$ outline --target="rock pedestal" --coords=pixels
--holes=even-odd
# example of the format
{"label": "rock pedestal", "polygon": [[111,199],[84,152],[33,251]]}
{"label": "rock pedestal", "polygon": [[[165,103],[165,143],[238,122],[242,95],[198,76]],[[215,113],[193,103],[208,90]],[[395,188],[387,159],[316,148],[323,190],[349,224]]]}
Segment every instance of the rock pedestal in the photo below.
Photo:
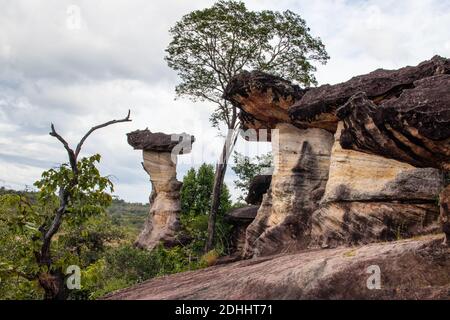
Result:
{"label": "rock pedestal", "polygon": [[322,129],[315,128],[302,130],[288,124],[277,124],[278,134],[277,138],[272,137],[272,145],[274,157],[274,170],[270,187],[267,193],[263,196],[263,200],[256,217],[247,229],[244,256],[248,257],[265,255],[288,251],[294,251],[304,246],[306,240],[304,236],[308,230],[311,215],[317,208],[323,194],[328,175],[330,154],[334,139],[332,134]]}
{"label": "rock pedestal", "polygon": [[171,135],[160,133],[152,133],[147,130],[138,130],[128,134],[128,143],[136,149],[143,149],[143,160],[142,164],[145,170],[149,174],[152,187],[152,192],[150,196],[150,210],[149,215],[139,236],[135,244],[139,247],[151,250],[161,243],[169,248],[177,243],[176,235],[180,228],[179,215],[181,211],[180,196],[181,182],[177,181],[176,176],[176,168],[177,154],[181,154],[190,152],[190,144],[194,141],[193,137],[186,134],[178,135]]}

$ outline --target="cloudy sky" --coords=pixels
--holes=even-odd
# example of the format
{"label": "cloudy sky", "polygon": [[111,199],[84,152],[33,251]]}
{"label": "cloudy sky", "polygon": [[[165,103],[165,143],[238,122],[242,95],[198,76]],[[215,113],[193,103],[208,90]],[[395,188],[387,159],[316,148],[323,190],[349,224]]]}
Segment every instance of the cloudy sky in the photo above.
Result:
{"label": "cloudy sky", "polygon": [[[140,164],[142,155],[127,144],[125,133],[139,128],[170,133],[189,132],[197,137],[192,156],[182,156],[179,176],[180,180],[191,162],[197,165],[203,160],[213,164],[221,147],[221,141],[215,130],[210,128],[208,121],[212,106],[187,100],[174,100],[174,88],[178,81],[175,73],[168,68],[164,60],[164,50],[170,40],[168,29],[187,12],[212,5],[214,1],[157,0],[153,1],[139,0],[71,0],[0,0],[0,186],[22,189],[37,179],[43,170],[66,161],[66,155],[58,141],[48,135],[50,122],[54,123],[58,131],[72,143],[76,143],[86,130],[96,124],[115,118],[123,117],[130,107],[133,122],[109,127],[92,135],[85,145],[83,154],[101,153],[102,157],[101,172],[112,176],[118,196],[129,201],[147,202],[150,189],[148,179]],[[245,2],[249,9],[291,10],[300,14],[307,22],[313,35],[321,38],[331,58],[327,65],[320,66],[316,75],[320,84],[337,83],[381,67],[390,69],[416,64],[437,54],[450,57],[450,0],[366,0],[293,0],[253,0]],[[233,175],[228,174],[226,178],[228,185],[232,186]],[[79,9],[81,24],[73,19]],[[241,140],[237,148],[242,151],[245,145]],[[259,152],[268,151],[267,146],[262,145]]]}

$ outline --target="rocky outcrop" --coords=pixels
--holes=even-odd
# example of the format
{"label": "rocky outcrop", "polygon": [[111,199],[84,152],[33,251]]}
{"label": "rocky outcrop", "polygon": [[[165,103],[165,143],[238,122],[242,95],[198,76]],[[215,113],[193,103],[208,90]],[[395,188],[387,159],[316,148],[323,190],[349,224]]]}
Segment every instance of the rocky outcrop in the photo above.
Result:
{"label": "rocky outcrop", "polygon": [[450,171],[450,75],[438,75],[419,80],[414,82],[412,88],[403,91],[398,96],[383,102],[377,105],[363,93],[356,94],[343,106],[338,110],[338,116],[343,119],[344,125],[340,141],[342,146],[347,149],[353,149],[380,155],[406,162],[418,167],[435,167]]}
{"label": "rocky outcrop", "polygon": [[437,196],[444,185],[443,175],[439,170],[431,168],[416,168],[408,164],[379,156],[351,150],[342,149],[339,142],[341,122],[335,136],[335,142],[332,149],[329,176],[320,209],[313,213],[311,231],[311,241],[310,246],[333,247],[340,245],[353,245],[381,241],[395,240],[438,231],[439,227],[437,222],[439,213],[436,204]]}
{"label": "rocky outcrop", "polygon": [[[360,92],[354,95],[341,107],[337,110],[337,114],[344,124],[340,139],[340,143],[343,148],[356,150],[402,161],[418,167],[432,167],[450,171],[450,60],[436,57],[430,61],[422,63],[416,69],[427,64],[433,66],[428,72],[415,72],[422,77],[415,80],[407,87],[401,88],[395,96],[379,101],[375,101],[365,92]],[[447,204],[441,202],[441,219],[444,231],[450,238],[450,231],[446,225],[448,217],[442,208]]]}
{"label": "rocky outcrop", "polygon": [[180,229],[179,215],[181,211],[180,198],[180,191],[182,183],[176,180],[176,167],[177,155],[190,152],[194,137],[183,133],[182,135],[174,134],[170,135],[162,133],[153,133],[147,130],[138,130],[127,134],[128,138],[128,143],[135,149],[139,149],[143,150],[143,160],[142,164],[146,172],[149,174],[152,186],[152,192],[150,198],[150,209],[149,216],[144,224],[144,228],[136,241],[136,246],[151,250],[161,242],[166,246],[173,246],[176,242],[177,233]]}
{"label": "rocky outcrop", "polygon": [[321,118],[333,119],[337,123],[336,113],[338,108],[345,104],[352,96],[360,92],[364,92],[367,98],[377,104],[399,96],[404,90],[414,87],[414,82],[438,74],[450,73],[450,60],[435,55],[431,60],[425,61],[414,67],[410,66],[395,70],[389,70],[379,69],[365,75],[357,76],[345,82],[334,85],[324,85],[317,88],[310,88],[296,103],[289,107],[289,114],[294,124],[314,123]]}
{"label": "rocky outcrop", "polygon": [[444,244],[449,245],[450,247],[450,183],[440,194],[440,218],[442,226],[442,229],[445,235]]}
{"label": "rocky outcrop", "polygon": [[230,238],[230,255],[232,256],[241,257],[244,249],[245,241],[246,230],[249,225],[255,218],[259,207],[258,205],[253,205],[235,209],[229,212],[225,216],[225,221],[231,224],[232,228]]}
{"label": "rocky outcrop", "polygon": [[[223,96],[241,109],[245,127],[275,129],[281,124],[300,129],[290,135],[290,139],[302,142],[301,130],[315,128],[337,134],[331,155],[329,177],[322,200],[316,193],[303,192],[304,186],[298,187],[294,171],[285,171],[284,180],[289,182],[274,188],[277,181],[274,174],[270,188],[264,197],[258,215],[247,231],[246,255],[256,255],[303,247],[308,238],[312,246],[319,245],[323,246],[362,243],[406,237],[436,231],[437,210],[436,199],[444,185],[442,175],[438,170],[425,167],[447,168],[448,163],[450,119],[448,82],[450,63],[448,59],[437,56],[414,67],[407,67],[396,70],[379,69],[371,73],[355,77],[344,83],[303,89],[281,78],[260,72],[246,72],[232,79]],[[290,222],[293,216],[301,218],[303,226],[299,232]],[[310,214],[308,204],[320,201],[320,207],[316,205],[317,212]],[[284,214],[275,214],[281,207]]]}
{"label": "rocky outcrop", "polygon": [[[450,248],[441,246],[442,238],[434,236],[411,240],[372,244],[361,247],[308,251],[292,254],[252,259],[190,272],[186,272],[152,279],[136,286],[113,293],[104,298],[112,300],[135,299],[307,299],[449,299],[450,283]],[[380,274],[379,289],[369,286],[371,275],[379,268]]]}
{"label": "rocky outcrop", "polygon": [[272,177],[271,175],[256,175],[250,182],[249,188],[248,190],[248,194],[245,200],[248,204],[259,205],[261,204],[263,197],[264,194],[267,193],[271,183]]}
{"label": "rocky outcrop", "polygon": [[315,128],[309,129],[299,129],[289,124],[280,124],[276,125],[277,137],[272,139],[272,143],[274,158],[274,168],[270,188],[264,196],[256,217],[247,229],[244,253],[246,257],[272,254],[287,251],[294,251],[304,247],[306,239],[303,235],[308,231],[311,215],[317,208],[324,191],[328,175],[331,148],[334,140],[332,134],[324,130]]}
{"label": "rocky outcrop", "polygon": [[228,84],[224,93],[224,98],[241,109],[240,116],[241,122],[244,128],[262,129],[273,128],[280,122],[289,122],[288,107],[301,98],[306,91],[282,78],[258,71],[249,72],[245,71],[233,78]]}

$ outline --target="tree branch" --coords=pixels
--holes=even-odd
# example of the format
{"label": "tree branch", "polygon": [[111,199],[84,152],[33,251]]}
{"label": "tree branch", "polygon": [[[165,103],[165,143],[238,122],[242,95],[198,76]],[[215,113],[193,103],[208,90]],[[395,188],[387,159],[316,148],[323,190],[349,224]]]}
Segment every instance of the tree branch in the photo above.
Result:
{"label": "tree branch", "polygon": [[89,136],[92,133],[96,130],[113,124],[118,123],[131,121],[130,116],[130,110],[128,110],[128,113],[126,117],[122,119],[118,120],[112,120],[96,126],[92,127],[82,138],[77,146],[75,153],[75,158],[77,158],[81,150],[82,145]]}
{"label": "tree branch", "polygon": [[60,135],[56,132],[53,122],[51,125],[51,131],[49,134],[54,137],[56,138],[62,143],[68,154],[69,159],[72,170],[76,170],[77,167],[76,162],[76,156],[74,152],[69,146],[66,140]]}

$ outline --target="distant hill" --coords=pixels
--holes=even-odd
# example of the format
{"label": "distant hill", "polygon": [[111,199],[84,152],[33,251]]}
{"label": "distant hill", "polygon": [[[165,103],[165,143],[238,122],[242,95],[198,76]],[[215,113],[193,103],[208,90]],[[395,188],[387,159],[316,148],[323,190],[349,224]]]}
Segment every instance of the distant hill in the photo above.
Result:
{"label": "distant hill", "polygon": [[[135,234],[137,235],[142,228],[149,211],[149,204],[133,203],[129,203],[121,199],[117,199],[113,199],[111,206],[107,210],[114,224],[119,225],[128,229],[131,234]],[[32,198],[36,197],[37,192],[33,191],[23,190],[22,191],[7,189],[3,187],[0,187],[0,196],[4,194],[26,194]]]}
{"label": "distant hill", "polygon": [[129,203],[123,200],[119,199],[114,199],[111,206],[107,210],[109,214],[110,214],[114,224],[127,227],[134,233],[137,234],[142,228],[149,211],[149,204],[133,203]]}

